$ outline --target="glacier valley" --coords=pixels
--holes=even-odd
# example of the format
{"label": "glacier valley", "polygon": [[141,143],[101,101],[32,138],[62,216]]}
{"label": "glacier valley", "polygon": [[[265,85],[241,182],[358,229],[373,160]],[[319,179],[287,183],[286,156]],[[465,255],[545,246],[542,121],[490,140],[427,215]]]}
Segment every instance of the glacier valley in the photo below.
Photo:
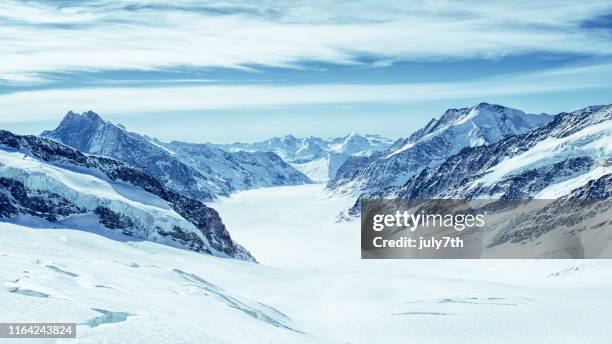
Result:
{"label": "glacier valley", "polygon": [[237,241],[245,245],[259,260],[260,264],[231,259],[223,259],[139,240],[114,240],[84,231],[64,229],[28,228],[9,223],[0,223],[0,259],[2,287],[0,291],[0,322],[63,321],[77,323],[77,339],[35,340],[30,343],[289,343],[393,343],[412,339],[429,343],[465,343],[484,342],[507,343],[572,343],[580,340],[592,343],[604,343],[612,305],[609,292],[612,287],[612,263],[604,260],[483,260],[461,261],[359,260],[359,232],[351,222],[334,222],[337,209],[351,205],[352,198],[326,197],[322,185],[300,185],[243,191],[211,204],[219,213]]}
{"label": "glacier valley", "polygon": [[[33,343],[393,343],[412,340],[425,343],[608,343],[606,329],[611,319],[612,260],[361,260],[359,221],[360,200],[390,197],[400,200],[435,198],[483,199],[553,199],[604,200],[602,210],[610,210],[612,196],[611,105],[595,106],[553,116],[532,114],[484,102],[469,108],[451,109],[410,136],[392,142],[379,136],[350,134],[336,139],[282,137],[249,144],[197,144],[174,141],[165,143],[105,121],[93,112],[67,115],[57,129],[35,136],[0,132],[0,322],[77,322],[77,339],[21,340]],[[495,237],[519,246],[538,245],[541,237],[561,229],[534,216]],[[610,224],[609,220],[584,230],[607,250],[611,235],[601,227]],[[590,219],[592,208],[586,207],[573,214],[579,220]]]}

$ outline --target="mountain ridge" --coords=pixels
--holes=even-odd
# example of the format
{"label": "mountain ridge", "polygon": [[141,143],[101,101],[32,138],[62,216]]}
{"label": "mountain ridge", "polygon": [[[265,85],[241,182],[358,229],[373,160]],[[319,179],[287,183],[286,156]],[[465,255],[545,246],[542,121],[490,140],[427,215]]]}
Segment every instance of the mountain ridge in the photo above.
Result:
{"label": "mountain ridge", "polygon": [[79,115],[70,110],[55,130],[44,131],[41,136],[56,140],[86,153],[107,156],[120,160],[145,171],[158,179],[166,186],[178,192],[203,201],[210,201],[219,196],[227,196],[233,192],[257,187],[277,185],[294,185],[312,182],[308,178],[273,155],[241,154],[228,153],[209,144],[197,144],[181,143],[181,148],[177,153],[171,149],[172,145],[127,130],[123,127],[104,120],[92,110]]}
{"label": "mountain ridge", "polygon": [[360,199],[373,198],[425,199],[436,198],[468,199],[479,198],[499,198],[506,199],[557,198],[574,191],[595,180],[601,179],[606,180],[612,172],[612,153],[610,141],[612,134],[612,105],[589,107],[568,113],[564,112],[557,115],[546,125],[522,134],[510,136],[493,144],[470,147],[465,147],[458,153],[449,157],[440,165],[423,169],[420,173],[410,178],[404,185],[383,187],[363,193],[347,214],[358,215]]}
{"label": "mountain ridge", "polygon": [[154,241],[194,251],[252,261],[256,261],[249,252],[233,241],[216,211],[197,200],[182,195],[166,188],[156,179],[142,171],[112,158],[85,154],[73,148],[50,139],[34,136],[20,136],[0,129],[0,203],[2,209],[0,217],[8,219],[27,220],[29,216],[53,223],[62,222],[77,224],[80,229],[91,230],[97,223],[109,230],[135,238]]}
{"label": "mountain ridge", "polygon": [[348,165],[340,167],[334,179],[330,180],[327,185],[328,190],[339,193],[357,194],[384,187],[399,186],[406,182],[412,176],[419,173],[423,168],[436,166],[442,163],[447,157],[457,153],[464,147],[486,145],[496,142],[506,137],[522,133],[540,126],[552,120],[552,116],[544,114],[537,115],[525,113],[519,110],[482,102],[469,108],[455,109],[449,109],[438,119],[433,119],[424,127],[416,131],[406,138],[396,140],[390,148],[369,158],[354,158],[347,162]]}

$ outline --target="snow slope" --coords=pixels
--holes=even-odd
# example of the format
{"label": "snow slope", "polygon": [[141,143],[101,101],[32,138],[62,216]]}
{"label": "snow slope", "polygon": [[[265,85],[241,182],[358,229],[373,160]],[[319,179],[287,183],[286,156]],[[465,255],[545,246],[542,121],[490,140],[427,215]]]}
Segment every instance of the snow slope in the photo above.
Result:
{"label": "snow slope", "polygon": [[[551,137],[540,142],[524,153],[505,160],[487,170],[485,175],[473,182],[488,186],[508,176],[518,174],[528,169],[535,169],[577,157],[591,157],[594,161],[593,171],[586,172],[592,176],[585,179],[584,176],[573,177],[585,181],[577,186],[583,185],[590,180],[598,178],[608,173],[612,173],[612,136],[612,119],[591,126],[572,134],[562,137]],[[554,187],[550,185],[547,189],[540,191],[545,195],[550,193]],[[574,188],[565,188],[566,191]],[[563,190],[557,186],[557,190]]]}
{"label": "snow slope", "polygon": [[319,183],[323,183],[329,180],[330,170],[329,166],[330,160],[330,155],[323,157],[306,162],[300,163],[292,163],[292,166],[302,173],[307,176],[313,181]]}
{"label": "snow slope", "polygon": [[[339,153],[331,152],[323,157],[306,162],[294,163],[290,163],[293,167],[309,177],[313,182],[324,183],[331,179],[333,179],[339,168],[350,158],[355,156],[344,153]],[[361,157],[362,155],[354,155]]]}
{"label": "snow slope", "polygon": [[[333,222],[338,209],[350,203],[350,199],[323,197],[321,184],[252,190],[238,193],[214,204],[240,241],[249,246],[262,264],[221,259],[142,241],[114,241],[91,233],[61,229],[32,229],[0,222],[0,321],[73,321],[79,323],[77,340],[19,341],[25,343],[146,343],[153,342],[176,343],[389,343],[408,342],[431,343],[608,343],[607,330],[611,317],[612,262],[597,260],[394,261],[359,260],[359,224]],[[107,318],[94,309],[109,311]]]}

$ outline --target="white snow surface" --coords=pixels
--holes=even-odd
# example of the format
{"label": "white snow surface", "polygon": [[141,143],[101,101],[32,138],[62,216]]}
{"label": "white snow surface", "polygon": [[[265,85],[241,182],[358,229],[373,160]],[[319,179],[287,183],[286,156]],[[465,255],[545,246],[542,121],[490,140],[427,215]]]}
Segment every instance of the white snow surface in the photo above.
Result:
{"label": "white snow surface", "polygon": [[334,178],[338,170],[350,156],[349,154],[332,152],[323,157],[306,162],[300,163],[291,163],[291,166],[301,172],[316,183],[324,183]]}
{"label": "white snow surface", "polygon": [[[208,245],[208,241],[201,231],[171,208],[165,200],[138,187],[118,181],[111,181],[96,170],[72,166],[56,165],[35,159],[20,152],[0,149],[0,176],[20,181],[27,189],[48,193],[58,194],[78,206],[86,210],[91,214],[99,206],[106,207],[117,213],[127,216],[133,221],[136,228],[131,231],[136,240],[150,240],[173,246],[178,246],[176,242],[163,235],[162,231],[167,232],[172,231],[175,226],[180,227],[187,231],[194,233]],[[106,229],[96,221],[92,221],[86,214],[74,214],[59,219],[58,223],[53,225],[92,231],[111,236],[115,235],[112,230]],[[52,225],[46,224],[44,219],[25,216],[9,219],[12,222],[38,226]],[[213,253],[222,256],[226,255],[208,246]]]}
{"label": "white snow surface", "polygon": [[585,156],[591,157],[595,161],[595,165],[591,170],[567,180],[559,181],[538,193],[537,198],[548,199],[554,199],[590,181],[612,172],[612,121],[604,121],[562,138],[550,137],[538,143],[530,149],[523,153],[501,162],[488,170],[484,176],[473,182],[474,185],[480,184],[489,186],[505,177],[517,174],[526,170],[553,164],[571,158]]}
{"label": "white snow surface", "polygon": [[[334,223],[338,210],[346,207],[353,200],[342,198],[324,198],[322,184],[249,190],[212,204],[219,211],[233,237],[246,246],[262,264],[257,264],[208,256],[144,241],[113,240],[87,232],[64,229],[35,229],[0,222],[0,322],[77,322],[78,339],[20,340],[19,343],[414,343],[607,343],[612,304],[612,263],[604,260],[479,260],[472,261],[440,260],[360,260],[359,222]],[[116,313],[118,322],[99,321],[100,326],[90,327],[91,320],[102,315],[94,308]]]}
{"label": "white snow surface", "polygon": [[79,205],[90,207],[98,203],[100,199],[123,202],[131,206],[140,207],[150,210],[161,208],[168,211],[167,215],[180,218],[178,214],[170,209],[166,201],[139,188],[124,183],[105,180],[96,176],[94,172],[70,170],[67,166],[56,166],[39,160],[22,153],[0,149],[0,176],[18,179],[31,189],[48,191],[60,194],[68,198],[71,197],[78,198]]}
{"label": "white snow surface", "polygon": [[326,182],[329,178],[329,165],[330,159],[329,155],[324,157],[313,160],[303,163],[292,163],[291,165],[296,169],[305,175],[309,178],[314,182],[318,183],[322,183]]}

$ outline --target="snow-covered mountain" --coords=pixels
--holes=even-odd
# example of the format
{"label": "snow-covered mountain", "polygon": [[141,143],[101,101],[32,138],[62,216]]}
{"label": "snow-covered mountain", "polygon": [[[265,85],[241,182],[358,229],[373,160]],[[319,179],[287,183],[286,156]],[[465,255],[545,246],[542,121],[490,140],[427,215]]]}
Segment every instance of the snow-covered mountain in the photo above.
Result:
{"label": "snow-covered mountain", "polygon": [[19,136],[6,131],[0,131],[0,220],[21,223],[29,226],[74,228],[97,232],[103,235],[151,241],[213,255],[254,261],[249,252],[233,241],[216,211],[200,202],[165,188],[158,180],[141,171],[115,159],[84,154],[72,148],[52,140],[35,136]]}
{"label": "snow-covered mountain", "polygon": [[328,188],[337,192],[358,194],[366,191],[373,192],[382,188],[401,186],[411,177],[425,168],[438,166],[448,157],[457,153],[464,148],[491,144],[510,136],[520,134],[541,126],[552,120],[552,116],[527,114],[522,111],[486,103],[481,103],[469,108],[447,110],[439,119],[433,119],[424,127],[420,129],[407,138],[398,140],[384,152],[367,157],[357,157],[349,159],[338,170],[335,176],[328,184]]}
{"label": "snow-covered mountain", "polygon": [[55,130],[43,132],[41,136],[51,138],[86,153],[113,157],[143,170],[160,181],[167,187],[178,192],[203,201],[210,201],[218,195],[226,196],[235,191],[266,186],[303,184],[311,182],[307,177],[286,163],[276,155],[272,153],[229,153],[212,145],[177,142],[166,143],[128,131],[123,127],[104,120],[96,113],[90,111],[79,115],[70,111]]}
{"label": "snow-covered mountain", "polygon": [[612,105],[591,107],[568,113],[557,114],[547,125],[522,134],[508,137],[492,144],[466,147],[437,166],[425,168],[418,174],[411,177],[404,185],[383,187],[363,193],[349,211],[340,215],[342,219],[360,214],[363,199],[389,199],[391,204],[400,208],[414,200],[444,199],[477,200],[470,203],[474,210],[490,212],[492,216],[485,232],[465,233],[465,240],[477,240],[483,244],[482,257],[510,258],[514,257],[563,258],[609,257],[612,204]]}
{"label": "snow-covered mountain", "polygon": [[[569,113],[560,113],[546,125],[520,135],[511,136],[492,144],[465,148],[453,155],[437,166],[423,169],[420,173],[411,177],[404,185],[381,187],[362,194],[360,198],[430,199],[437,198],[464,199],[496,198],[511,199],[558,199],[592,183],[591,187],[596,188],[607,183],[612,173],[612,105],[606,106],[594,106]],[[359,214],[359,199],[349,213]]]}
{"label": "snow-covered mountain", "polygon": [[376,135],[360,135],[356,133],[351,133],[347,136],[329,139],[314,137],[298,138],[291,135],[273,138],[263,141],[251,143],[241,143],[221,144],[217,146],[229,152],[245,151],[250,152],[273,152],[315,181],[324,182],[334,177],[339,167],[351,156],[369,156],[375,152],[387,149],[391,145],[392,140]]}
{"label": "snow-covered mountain", "polygon": [[596,180],[612,172],[612,105],[602,107],[595,107],[570,113],[562,113],[554,117],[554,120],[545,126],[521,135],[513,136],[491,145],[467,148],[448,159],[438,167],[425,169],[398,190],[399,197],[422,198],[433,197],[454,198],[503,198],[516,199],[531,198],[554,199],[568,193],[592,180]]}

